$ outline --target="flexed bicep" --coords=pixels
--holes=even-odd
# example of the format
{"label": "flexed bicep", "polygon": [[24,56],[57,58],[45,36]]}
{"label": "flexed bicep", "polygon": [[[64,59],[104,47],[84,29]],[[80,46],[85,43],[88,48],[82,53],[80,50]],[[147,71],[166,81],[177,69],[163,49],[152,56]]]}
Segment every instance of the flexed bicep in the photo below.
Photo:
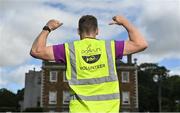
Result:
{"label": "flexed bicep", "polygon": [[37,50],[35,51],[31,50],[30,54],[32,54],[30,55],[34,57],[34,58],[46,60],[52,61],[56,60],[54,58],[53,47],[52,46],[48,46],[41,49],[42,50]]}
{"label": "flexed bicep", "polygon": [[136,53],[144,50],[145,48],[146,50],[146,46],[142,46],[137,44],[132,41],[127,40],[126,42],[125,40],[124,49],[123,55],[126,55]]}

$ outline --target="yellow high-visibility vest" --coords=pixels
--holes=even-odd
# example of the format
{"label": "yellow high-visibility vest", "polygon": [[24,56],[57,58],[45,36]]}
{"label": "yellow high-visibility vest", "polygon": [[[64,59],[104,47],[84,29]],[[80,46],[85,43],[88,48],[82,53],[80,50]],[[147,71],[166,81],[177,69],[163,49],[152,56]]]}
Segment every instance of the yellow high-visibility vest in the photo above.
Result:
{"label": "yellow high-visibility vest", "polygon": [[71,43],[65,43],[66,57],[67,66],[66,73],[66,77],[68,81],[69,85],[71,89],[71,98],[69,108],[70,106],[70,112],[73,113],[119,113],[120,102],[119,85],[118,79],[116,71],[115,60],[115,46],[114,41],[109,41],[90,39],[87,38],[79,41],[75,41]]}

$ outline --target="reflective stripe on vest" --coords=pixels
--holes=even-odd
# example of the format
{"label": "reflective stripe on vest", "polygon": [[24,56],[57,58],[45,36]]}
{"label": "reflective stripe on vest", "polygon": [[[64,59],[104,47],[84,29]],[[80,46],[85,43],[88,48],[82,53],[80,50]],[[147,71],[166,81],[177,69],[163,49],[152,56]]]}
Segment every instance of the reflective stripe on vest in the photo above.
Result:
{"label": "reflective stripe on vest", "polygon": [[88,96],[84,96],[76,94],[71,97],[71,99],[76,100],[74,99],[79,100],[80,99],[88,101],[88,100],[91,101],[95,101],[106,100],[119,99],[119,93],[115,93],[113,94],[106,94],[102,95]]}

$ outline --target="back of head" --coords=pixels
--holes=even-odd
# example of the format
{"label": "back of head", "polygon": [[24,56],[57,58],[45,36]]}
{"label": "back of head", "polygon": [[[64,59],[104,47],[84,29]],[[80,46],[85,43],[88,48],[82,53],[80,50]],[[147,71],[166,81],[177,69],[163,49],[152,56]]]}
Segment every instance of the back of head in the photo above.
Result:
{"label": "back of head", "polygon": [[93,16],[91,15],[85,15],[81,17],[79,21],[79,33],[81,34],[85,34],[90,35],[92,33],[96,33],[96,31],[98,27],[97,19]]}

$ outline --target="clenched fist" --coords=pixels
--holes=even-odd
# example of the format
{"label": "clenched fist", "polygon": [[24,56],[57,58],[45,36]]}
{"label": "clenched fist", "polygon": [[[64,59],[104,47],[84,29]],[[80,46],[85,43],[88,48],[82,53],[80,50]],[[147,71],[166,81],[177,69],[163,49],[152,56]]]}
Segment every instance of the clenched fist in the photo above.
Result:
{"label": "clenched fist", "polygon": [[47,26],[51,29],[51,31],[56,29],[62,25],[64,23],[59,22],[58,20],[52,19],[53,20],[49,20],[46,25]]}
{"label": "clenched fist", "polygon": [[122,16],[114,16],[112,19],[114,20],[110,23],[108,24],[110,25],[117,24],[118,25],[122,25],[126,23],[127,22],[129,21],[124,17]]}

